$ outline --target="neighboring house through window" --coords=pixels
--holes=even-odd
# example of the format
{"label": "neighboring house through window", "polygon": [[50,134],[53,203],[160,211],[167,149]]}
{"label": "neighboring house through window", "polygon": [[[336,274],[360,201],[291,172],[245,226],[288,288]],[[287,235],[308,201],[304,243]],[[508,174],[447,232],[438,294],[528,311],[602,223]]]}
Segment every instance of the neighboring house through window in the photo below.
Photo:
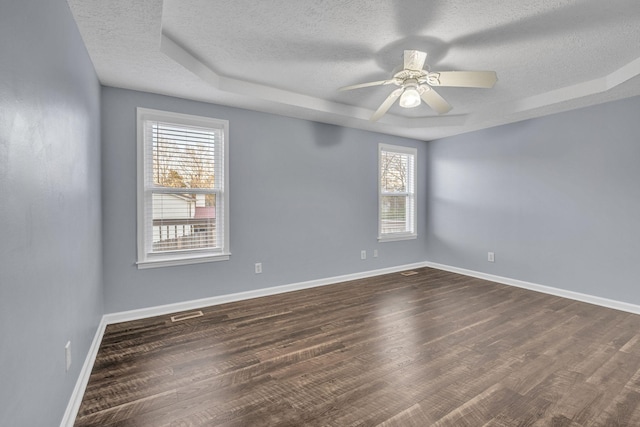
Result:
{"label": "neighboring house through window", "polygon": [[223,120],[138,108],[138,267],[143,268],[223,260],[229,259],[228,182],[228,122]]}
{"label": "neighboring house through window", "polygon": [[380,144],[379,149],[379,220],[378,241],[388,241],[412,239],[417,238],[416,221],[416,164],[417,150],[413,148]]}

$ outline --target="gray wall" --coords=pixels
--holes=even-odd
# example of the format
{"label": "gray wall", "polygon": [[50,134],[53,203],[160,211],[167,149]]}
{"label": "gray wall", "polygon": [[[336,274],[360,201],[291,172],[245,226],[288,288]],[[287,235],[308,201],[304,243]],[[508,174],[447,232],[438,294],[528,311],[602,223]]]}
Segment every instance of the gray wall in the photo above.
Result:
{"label": "gray wall", "polygon": [[[101,218],[99,124],[99,84],[68,7],[66,1],[2,0],[0,4],[0,208],[0,373],[0,426],[52,426],[59,425],[103,311],[101,259]],[[65,373],[64,347],[68,339],[72,342],[72,368]]]}
{"label": "gray wall", "polygon": [[[115,312],[263,288],[417,262],[425,261],[426,203],[426,144],[422,142],[272,115],[114,88],[103,88],[102,94],[104,271],[106,312]],[[230,121],[230,168],[231,260],[204,264],[138,270],[134,264],[136,259],[136,106],[225,119]],[[377,243],[377,151],[379,142],[419,148],[419,240]],[[254,274],[255,262],[263,262],[263,274]],[[360,261],[361,249],[369,251],[368,260]],[[379,258],[372,258],[372,249],[379,249]]]}
{"label": "gray wall", "polygon": [[[430,165],[428,257],[431,261],[640,305],[638,270],[640,260],[640,97],[624,100],[440,140],[429,143]],[[487,251],[495,251],[495,263],[487,263]]]}

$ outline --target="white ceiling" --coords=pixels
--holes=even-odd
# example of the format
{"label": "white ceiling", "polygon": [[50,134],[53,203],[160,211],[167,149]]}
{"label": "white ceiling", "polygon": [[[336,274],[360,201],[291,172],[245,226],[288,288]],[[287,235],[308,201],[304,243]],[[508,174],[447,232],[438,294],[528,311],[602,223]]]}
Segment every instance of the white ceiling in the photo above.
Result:
{"label": "white ceiling", "polygon": [[[103,85],[126,88],[245,108],[425,140],[438,138],[640,94],[640,0],[291,0],[68,0],[98,75]],[[496,70],[499,80],[493,89],[439,87],[437,91],[453,106],[452,112],[439,116],[424,105],[410,110],[395,105],[378,123],[368,119],[394,87],[385,85],[338,93],[338,87],[389,78],[394,68],[401,64],[404,49],[427,51],[427,63],[433,71],[466,70]]]}

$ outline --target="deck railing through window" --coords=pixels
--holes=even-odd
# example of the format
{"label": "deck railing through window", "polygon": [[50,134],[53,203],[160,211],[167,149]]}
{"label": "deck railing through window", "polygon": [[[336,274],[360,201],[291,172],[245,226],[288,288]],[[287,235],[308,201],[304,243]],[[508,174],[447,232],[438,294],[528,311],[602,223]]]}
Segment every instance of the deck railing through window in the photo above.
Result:
{"label": "deck railing through window", "polygon": [[210,249],[216,246],[216,232],[215,219],[211,218],[192,218],[166,219],[153,219],[153,251],[158,252],[175,251],[179,250]]}

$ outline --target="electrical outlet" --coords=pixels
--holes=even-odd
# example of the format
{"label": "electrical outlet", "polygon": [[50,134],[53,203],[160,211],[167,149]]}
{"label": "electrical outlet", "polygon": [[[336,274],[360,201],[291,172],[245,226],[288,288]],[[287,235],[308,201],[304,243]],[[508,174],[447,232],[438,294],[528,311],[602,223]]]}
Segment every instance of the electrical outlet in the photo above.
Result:
{"label": "electrical outlet", "polygon": [[362,250],[361,253],[361,260],[366,260],[367,256],[366,250]]}
{"label": "electrical outlet", "polygon": [[255,274],[261,274],[262,272],[262,263],[255,263]]}
{"label": "electrical outlet", "polygon": [[376,258],[378,257],[378,251],[379,250],[375,249],[373,251],[373,257]]}
{"label": "electrical outlet", "polygon": [[495,262],[495,256],[494,252],[488,252],[487,257],[488,262]]}
{"label": "electrical outlet", "polygon": [[71,341],[68,341],[65,346],[65,357],[66,367],[66,371],[70,371],[69,370],[71,366]]}

